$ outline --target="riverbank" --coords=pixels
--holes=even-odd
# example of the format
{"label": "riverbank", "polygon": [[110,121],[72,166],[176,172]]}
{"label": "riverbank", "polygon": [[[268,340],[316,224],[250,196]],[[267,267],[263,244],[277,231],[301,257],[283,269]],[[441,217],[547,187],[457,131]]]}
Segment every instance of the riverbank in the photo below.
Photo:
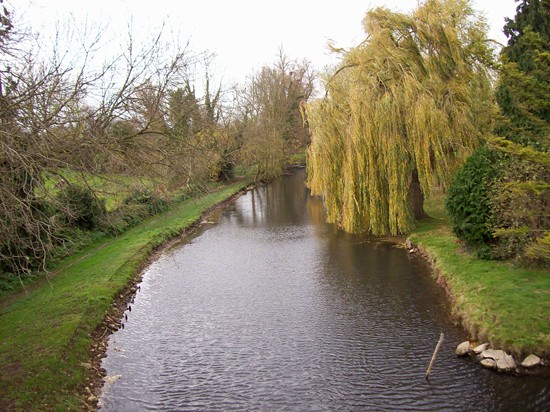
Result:
{"label": "riverbank", "polygon": [[442,199],[435,199],[427,208],[430,215],[435,217],[419,223],[415,232],[409,236],[409,240],[424,254],[431,263],[438,281],[446,289],[451,301],[454,316],[461,322],[470,335],[470,340],[481,342],[489,342],[492,347],[502,349],[519,358],[532,353],[546,359],[550,358],[550,270],[515,267],[512,263],[480,260],[468,254],[452,233],[444,211]]}
{"label": "riverbank", "polygon": [[42,411],[47,410],[85,410],[95,403],[92,394],[97,392],[98,358],[98,333],[108,335],[112,330],[121,326],[118,322],[109,322],[109,314],[112,320],[116,319],[116,310],[132,292],[132,285],[136,275],[158,248],[182,234],[203,220],[203,214],[214,206],[231,198],[247,187],[250,182],[244,180],[228,186],[222,187],[209,195],[175,204],[166,212],[153,217],[117,237],[100,241],[61,263],[52,273],[56,273],[0,308],[0,410]]}

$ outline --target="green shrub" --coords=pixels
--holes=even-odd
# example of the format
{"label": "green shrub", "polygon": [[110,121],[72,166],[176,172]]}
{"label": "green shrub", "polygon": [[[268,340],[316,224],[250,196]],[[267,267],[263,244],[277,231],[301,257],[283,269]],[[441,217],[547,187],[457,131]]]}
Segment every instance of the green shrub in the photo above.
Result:
{"label": "green shrub", "polygon": [[490,245],[494,240],[489,224],[491,212],[490,205],[490,187],[496,173],[498,154],[484,146],[473,153],[466,161],[461,169],[455,175],[447,194],[445,205],[451,221],[454,234],[470,248],[476,251],[479,257],[486,258],[490,257]]}
{"label": "green shrub", "polygon": [[3,219],[6,225],[11,231],[8,236],[3,236],[0,240],[0,272],[23,274],[30,272],[41,267],[45,258],[48,256],[51,250],[53,241],[52,236],[57,228],[51,224],[51,220],[54,210],[48,202],[38,199],[21,199],[21,206],[28,209],[27,215],[28,219],[14,220],[5,214],[0,212],[0,219]]}
{"label": "green shrub", "polygon": [[550,171],[543,158],[544,154],[539,152],[531,158],[523,158],[516,154],[506,154],[501,156],[498,169],[498,174],[495,178],[490,191],[490,204],[491,212],[490,225],[497,241],[493,249],[494,257],[501,259],[514,259],[518,261],[536,261],[548,263],[545,251],[546,243],[542,240],[550,230]]}
{"label": "green shrub", "polygon": [[525,256],[529,259],[535,262],[545,264],[547,268],[550,264],[550,231],[546,232],[544,237],[537,238],[536,241],[527,246]]}
{"label": "green shrub", "polygon": [[135,204],[126,204],[108,213],[102,220],[102,226],[106,235],[112,236],[119,235],[129,228],[135,226],[143,221],[151,215],[148,205],[133,203]]}
{"label": "green shrub", "polygon": [[140,188],[134,190],[123,200],[122,205],[117,209],[110,212],[102,218],[102,225],[105,229],[106,235],[117,235],[123,232],[130,227],[132,227],[144,221],[146,218],[167,210],[169,205],[167,200],[162,198],[154,193],[147,189]]}
{"label": "green shrub", "polygon": [[135,189],[125,198],[123,203],[126,205],[136,204],[141,205],[147,205],[148,215],[152,215],[168,210],[168,204],[167,200],[162,198],[148,189],[140,188],[139,189]]}
{"label": "green shrub", "polygon": [[100,219],[106,212],[104,201],[98,199],[94,193],[90,188],[74,185],[67,185],[57,194],[58,206],[58,213],[68,225],[87,230],[93,230],[97,228]]}
{"label": "green shrub", "polygon": [[214,166],[211,169],[211,179],[215,182],[227,182],[231,180],[234,176],[234,163],[231,159],[226,149]]}

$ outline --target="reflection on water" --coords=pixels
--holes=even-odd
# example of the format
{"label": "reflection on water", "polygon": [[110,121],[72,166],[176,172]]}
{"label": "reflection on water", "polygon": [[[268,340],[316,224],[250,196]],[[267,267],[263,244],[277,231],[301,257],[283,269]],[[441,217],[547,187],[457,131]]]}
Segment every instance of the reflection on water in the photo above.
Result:
{"label": "reflection on water", "polygon": [[[103,364],[109,375],[120,375],[120,379],[110,386],[102,400],[105,411],[165,410],[170,411],[286,410],[347,411],[370,410],[544,410],[550,399],[548,381],[498,375],[473,365],[471,361],[456,358],[453,350],[466,334],[449,321],[449,308],[441,290],[435,285],[424,262],[411,257],[403,250],[375,239],[346,234],[325,223],[321,200],[310,197],[303,183],[304,175],[300,173],[250,192],[240,198],[222,214],[219,223],[200,234],[192,242],[169,251],[147,271],[125,327],[110,338],[108,355]],[[428,382],[423,379],[433,350],[441,331],[446,338]]]}

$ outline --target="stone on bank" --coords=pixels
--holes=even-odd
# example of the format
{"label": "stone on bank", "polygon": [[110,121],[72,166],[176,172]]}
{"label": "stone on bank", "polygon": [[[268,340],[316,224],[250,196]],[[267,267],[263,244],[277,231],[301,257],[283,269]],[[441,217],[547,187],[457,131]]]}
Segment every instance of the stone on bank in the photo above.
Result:
{"label": "stone on bank", "polygon": [[473,352],[478,355],[480,354],[487,349],[489,345],[488,343],[484,343],[477,346],[473,349]]}
{"label": "stone on bank", "polygon": [[533,354],[530,354],[525,358],[521,364],[521,366],[527,368],[531,368],[537,366],[541,364],[541,359],[537,356]]}
{"label": "stone on bank", "polygon": [[[468,355],[475,356],[482,366],[490,369],[494,369],[501,372],[509,372],[516,371],[518,366],[512,355],[509,354],[502,350],[496,349],[488,349],[490,343],[485,343],[478,345],[472,349],[470,341],[464,341],[458,345],[455,351],[457,356],[464,356]],[[538,356],[531,354],[524,359],[519,366],[523,368],[532,368],[543,364],[541,359]]]}
{"label": "stone on bank", "polygon": [[468,354],[469,353],[470,343],[469,341],[465,341],[458,345],[455,352],[457,355],[458,356],[464,356]]}

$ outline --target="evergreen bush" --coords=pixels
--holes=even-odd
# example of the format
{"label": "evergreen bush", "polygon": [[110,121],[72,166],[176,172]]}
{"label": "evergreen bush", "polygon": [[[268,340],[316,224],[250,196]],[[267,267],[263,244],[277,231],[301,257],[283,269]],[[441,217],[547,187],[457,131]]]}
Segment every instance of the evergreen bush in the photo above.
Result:
{"label": "evergreen bush", "polygon": [[491,215],[490,202],[490,186],[496,174],[498,154],[484,146],[476,151],[466,161],[463,166],[455,175],[447,194],[445,205],[451,221],[454,234],[470,248],[476,251],[479,257],[490,258],[490,245],[494,240],[488,223]]}

